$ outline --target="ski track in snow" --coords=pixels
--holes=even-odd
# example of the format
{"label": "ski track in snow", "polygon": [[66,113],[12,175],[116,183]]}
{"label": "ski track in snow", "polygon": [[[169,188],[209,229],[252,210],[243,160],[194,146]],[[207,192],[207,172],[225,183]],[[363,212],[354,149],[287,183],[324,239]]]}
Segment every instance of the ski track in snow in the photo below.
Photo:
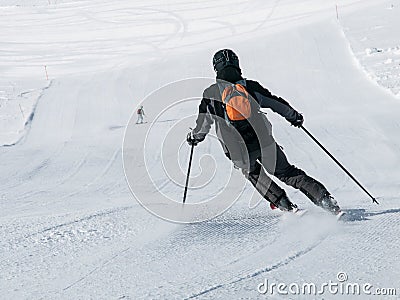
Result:
{"label": "ski track in snow", "polygon": [[[304,249],[296,249],[294,254],[292,250],[289,250],[288,256],[276,261],[273,261],[270,265],[260,268],[249,273],[243,274],[238,273],[235,279],[208,287],[194,294],[184,298],[185,299],[193,299],[211,292],[216,292],[216,290],[226,288],[226,287],[249,279],[253,279],[259,276],[278,269],[289,264],[293,261],[308,253],[313,250],[327,238],[327,234],[326,236],[319,237],[318,240],[311,245]],[[269,233],[281,221],[282,217],[274,218],[272,222],[264,222],[269,217],[256,216],[248,218],[244,217],[236,220],[244,227],[244,231],[248,231],[247,224],[252,224],[257,225],[263,228],[263,232],[259,234]],[[247,259],[260,252],[265,255],[269,252],[263,250],[271,245],[278,244],[280,239],[285,237],[279,237],[277,233],[274,238],[266,243],[261,243],[257,244],[258,248],[246,253],[246,256],[232,261],[228,265],[233,265],[241,260]],[[301,222],[301,217],[293,216],[295,218],[290,221]],[[223,219],[223,221],[228,222],[233,219]]]}
{"label": "ski track in snow", "polygon": [[253,273],[245,275],[242,277],[233,281],[225,283],[220,284],[206,289],[198,293],[184,299],[191,299],[196,298],[210,292],[217,290],[217,289],[226,287],[226,286],[241,282],[241,281],[261,275],[277,269],[288,264],[299,257],[313,250],[319,243],[317,244],[312,246],[302,251],[300,251],[282,261],[280,261],[275,264],[271,266],[266,267]]}
{"label": "ski track in snow", "polygon": [[[388,33],[379,41],[379,23],[373,24],[374,47],[383,48],[383,52],[365,54],[367,30],[354,21],[367,22],[370,15],[380,22],[391,1],[339,1],[340,20],[338,24],[332,3],[313,1],[265,1],[147,2],[61,1],[57,4],[26,0],[18,4],[13,0],[5,0],[2,4],[0,67],[7,78],[0,97],[23,101],[15,95],[33,89],[26,80],[38,85],[34,91],[46,86],[33,106],[21,139],[18,135],[10,147],[0,147],[1,168],[0,185],[0,293],[16,299],[193,299],[258,299],[257,286],[264,277],[276,282],[324,281],[333,280],[339,271],[347,271],[350,281],[368,282],[381,287],[397,287],[399,263],[392,260],[398,254],[399,242],[393,237],[398,235],[398,171],[400,143],[398,136],[399,101],[373,84],[361,68],[379,72],[397,62],[393,39]],[[247,76],[257,79],[304,113],[307,127],[376,195],[383,196],[377,207],[304,135],[268,112],[274,126],[274,134],[291,161],[325,183],[348,213],[344,221],[338,223],[316,209],[301,193],[288,188],[289,196],[302,207],[310,208],[310,214],[300,218],[273,213],[264,202],[250,210],[248,206],[250,187],[227,212],[207,222],[187,225],[172,224],[155,217],[134,200],[125,181],[121,147],[123,132],[130,115],[146,94],[168,82],[186,77],[213,76],[209,60],[214,50],[223,47],[236,48]],[[161,153],[158,148],[149,150],[148,172],[156,172],[157,189],[180,198],[181,191],[159,166],[165,160],[173,159],[172,150]],[[190,191],[190,201],[197,201],[219,192],[225,182],[214,173],[210,186]],[[144,139],[152,118],[152,105],[161,105],[157,103],[146,103],[149,123],[137,127],[134,133],[138,141]],[[133,188],[144,189],[148,197],[158,197],[156,187],[142,187],[143,178],[136,178]],[[184,116],[170,116],[157,125],[172,128]],[[214,150],[213,144],[198,147],[198,157]],[[50,81],[41,81],[44,65],[48,66]],[[146,167],[138,158],[130,167],[140,170]],[[142,154],[143,144],[131,145],[138,156]],[[379,63],[375,60],[380,55],[394,60]],[[214,153],[216,161],[225,157],[220,152]],[[221,16],[220,11],[229,9],[230,16]],[[9,87],[16,82],[20,85],[15,90]],[[183,137],[173,137],[178,145]]]}

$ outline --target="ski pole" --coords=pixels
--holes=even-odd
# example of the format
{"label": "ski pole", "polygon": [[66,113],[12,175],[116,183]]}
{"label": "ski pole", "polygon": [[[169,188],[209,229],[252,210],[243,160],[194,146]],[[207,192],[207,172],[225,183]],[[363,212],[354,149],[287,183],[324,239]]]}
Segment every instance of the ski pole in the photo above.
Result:
{"label": "ski pole", "polygon": [[300,126],[312,140],[318,144],[325,152],[329,157],[333,159],[352,180],[373,200],[373,203],[379,204],[375,197],[372,196],[357,180],[338,160],[316,139],[304,126]]}
{"label": "ski pole", "polygon": [[183,199],[183,203],[185,203],[186,199],[188,186],[189,182],[190,173],[191,169],[192,159],[195,145],[193,143],[191,146],[191,149],[189,163],[187,175],[185,187]]}

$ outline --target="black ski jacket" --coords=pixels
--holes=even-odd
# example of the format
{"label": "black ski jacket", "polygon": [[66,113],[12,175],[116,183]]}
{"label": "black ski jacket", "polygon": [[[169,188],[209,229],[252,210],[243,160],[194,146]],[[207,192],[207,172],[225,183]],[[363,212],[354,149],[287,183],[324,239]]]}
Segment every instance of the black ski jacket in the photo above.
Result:
{"label": "black ski jacket", "polygon": [[217,136],[223,148],[226,155],[239,167],[247,163],[248,152],[254,151],[267,146],[274,142],[272,135],[272,125],[266,117],[260,110],[260,108],[268,108],[284,117],[287,121],[292,122],[299,118],[299,113],[290,106],[288,102],[281,98],[272,94],[271,92],[256,81],[250,80],[243,80],[236,82],[245,85],[247,92],[248,90],[252,111],[251,116],[248,120],[240,121],[239,126],[233,126],[225,119],[225,109],[221,97],[223,89],[223,85],[230,84],[217,78],[217,82],[213,84],[204,90],[202,100],[199,107],[199,113],[196,122],[196,126],[193,132],[194,138],[201,142],[209,132],[212,124],[215,122]]}

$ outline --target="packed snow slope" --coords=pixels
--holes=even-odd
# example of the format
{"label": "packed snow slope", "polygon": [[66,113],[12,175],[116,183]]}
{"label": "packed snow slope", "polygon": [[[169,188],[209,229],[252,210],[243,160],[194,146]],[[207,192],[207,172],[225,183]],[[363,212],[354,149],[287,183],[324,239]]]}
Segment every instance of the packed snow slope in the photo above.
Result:
{"label": "packed snow slope", "polygon": [[[315,0],[178,2],[150,1],[63,1],[59,3],[28,1],[17,7],[15,1],[6,0],[1,8],[1,70],[9,83],[24,78],[36,82],[36,75],[45,63],[52,74],[35,107],[22,139],[12,147],[0,147],[0,299],[265,299],[256,287],[266,279],[271,283],[313,283],[317,285],[336,280],[337,273],[346,272],[349,282],[372,284],[372,294],[379,288],[399,288],[399,205],[400,101],[371,80],[353,54],[351,47],[336,16],[335,4]],[[301,131],[269,112],[275,136],[292,162],[323,182],[350,215],[346,222],[338,223],[317,209],[299,192],[287,188],[289,195],[298,205],[310,209],[310,214],[299,219],[272,212],[264,201],[252,209],[248,208],[252,189],[249,185],[233,207],[217,218],[197,224],[176,224],[154,217],[133,198],[125,179],[122,161],[122,143],[125,127],[140,101],[154,90],[172,81],[193,77],[212,77],[211,58],[216,49],[231,47],[239,54],[244,76],[258,80],[275,93],[285,98],[305,116],[305,126],[382,202],[378,207]],[[163,158],[158,146],[143,148],[142,142],[152,125],[162,133],[187,115],[192,126],[198,102],[190,102],[169,120],[154,125],[152,107],[165,107],[161,97],[145,106],[148,122],[129,131],[139,142],[132,147],[133,156],[149,155],[153,158],[148,166],[162,182],[163,189],[179,200],[183,192],[159,168],[164,161],[176,161],[176,149],[183,143],[186,128],[163,144]],[[188,201],[200,201],[219,192],[218,187],[224,186],[224,175],[231,167],[214,140],[208,139],[195,150],[194,175],[200,172],[199,156],[210,154],[216,162],[211,182],[200,189],[189,190]],[[351,20],[352,16],[364,13],[377,16],[369,26],[379,25],[379,16],[393,1],[339,1],[340,20]],[[156,186],[141,186],[141,178],[137,177],[138,186],[148,199],[160,196]],[[186,166],[189,149],[183,144],[179,151],[181,163]],[[298,295],[292,298],[344,298],[327,293],[319,296]],[[360,299],[395,299],[396,296],[361,295]],[[140,174],[146,167],[140,160],[129,166]],[[232,170],[238,187],[246,183],[238,171]],[[352,39],[363,39],[354,31]],[[399,15],[400,6],[391,10]],[[220,17],[223,11],[232,13]]]}

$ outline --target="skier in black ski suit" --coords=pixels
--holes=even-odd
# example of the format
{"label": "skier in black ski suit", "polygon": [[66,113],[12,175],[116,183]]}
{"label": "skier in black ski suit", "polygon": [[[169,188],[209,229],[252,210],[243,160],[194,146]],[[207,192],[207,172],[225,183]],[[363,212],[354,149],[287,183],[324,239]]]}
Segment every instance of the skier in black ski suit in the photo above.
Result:
{"label": "skier in black ski suit", "polygon": [[[187,136],[187,142],[191,145],[195,145],[204,140],[210,129],[211,125],[215,123],[217,135],[228,158],[232,160],[236,167],[240,168],[246,177],[263,197],[271,203],[271,207],[276,207],[284,211],[296,211],[298,206],[290,201],[285,191],[280,187],[266,174],[265,170],[279,179],[286,184],[298,189],[306,195],[313,203],[334,214],[340,213],[340,208],[324,185],[309,176],[302,170],[289,163],[281,148],[275,141],[272,135],[272,126],[264,114],[260,112],[260,108],[268,108],[279,114],[296,127],[301,127],[303,123],[303,116],[290,106],[288,102],[279,97],[272,95],[270,91],[255,81],[243,79],[238,58],[232,50],[224,49],[214,53],[213,64],[216,75],[216,83],[205,89],[199,108],[199,114],[196,122],[196,126]],[[231,85],[237,83],[242,84],[248,92],[252,109],[251,117],[247,120],[236,122],[234,127],[227,122],[225,105],[221,100],[221,85]]]}

